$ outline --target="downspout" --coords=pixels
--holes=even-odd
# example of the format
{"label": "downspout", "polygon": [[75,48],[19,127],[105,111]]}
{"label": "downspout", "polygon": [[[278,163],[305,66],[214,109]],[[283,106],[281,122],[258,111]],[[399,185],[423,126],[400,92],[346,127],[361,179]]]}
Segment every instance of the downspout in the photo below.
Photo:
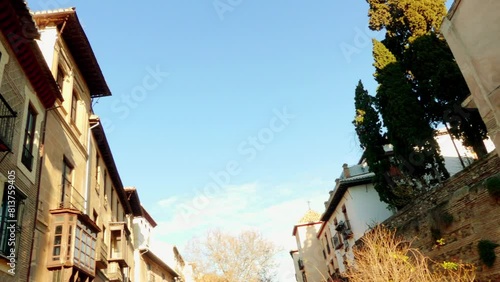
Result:
{"label": "downspout", "polygon": [[91,141],[91,135],[92,129],[96,127],[100,124],[99,117],[95,115],[91,115],[90,119],[89,117],[89,122],[91,125],[88,130],[87,156],[86,173],[85,193],[84,198],[85,199],[84,204],[84,209],[86,214],[90,216],[89,206],[88,204],[89,200],[88,198],[90,194],[90,176],[91,178],[90,170],[91,150],[92,146]]}

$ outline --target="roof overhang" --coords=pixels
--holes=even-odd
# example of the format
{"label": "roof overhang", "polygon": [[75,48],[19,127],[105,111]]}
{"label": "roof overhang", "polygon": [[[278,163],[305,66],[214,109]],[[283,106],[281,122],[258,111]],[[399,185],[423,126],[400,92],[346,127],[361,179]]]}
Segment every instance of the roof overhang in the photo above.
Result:
{"label": "roof overhang", "polygon": [[176,277],[180,277],[180,275],[172,268],[165,262],[155,254],[149,248],[145,247],[141,248],[139,248],[141,255],[148,258],[159,265],[163,268],[167,270],[168,272]]}
{"label": "roof overhang", "polygon": [[11,48],[15,54],[15,56],[37,95],[46,109],[52,107],[57,99],[63,100],[62,96],[49,68],[35,40],[39,38],[39,34],[27,7],[24,1],[16,0],[10,1],[0,0],[0,25],[1,31]]}
{"label": "roof overhang", "polygon": [[126,194],[132,210],[133,215],[136,216],[143,216],[143,212],[140,201],[138,193],[135,187],[125,187],[124,190]]}
{"label": "roof overhang", "polygon": [[323,221],[316,221],[318,222],[313,222],[301,224],[295,225],[293,229],[292,235],[295,236],[297,231],[299,227],[309,226],[319,224],[323,224]]}
{"label": "roof overhang", "polygon": [[328,205],[324,213],[322,214],[321,219],[323,221],[328,221],[348,189],[353,186],[371,183],[373,178],[374,174],[370,172],[363,175],[345,179],[340,180],[338,186],[335,190],[331,199],[328,203]]}
{"label": "roof overhang", "polygon": [[62,35],[62,37],[75,61],[87,84],[92,98],[107,96],[111,96],[111,92],[105,80],[89,41],[77,16],[76,9],[74,7],[70,8],[46,11],[37,11],[33,13],[33,17],[38,26],[42,30],[48,26],[57,26],[58,30]]}
{"label": "roof overhang", "polygon": [[103,159],[106,165],[108,173],[113,183],[121,202],[124,207],[127,214],[133,213],[132,208],[125,191],[120,177],[108,142],[101,122],[92,128],[92,132],[96,141],[98,148]]}
{"label": "roof overhang", "polygon": [[151,224],[153,228],[157,226],[157,223],[156,222],[143,206],[141,206],[142,212],[145,219]]}
{"label": "roof overhang", "polygon": [[455,0],[453,4],[451,6],[448,12],[446,17],[450,20],[452,19],[457,9],[460,4],[461,0]]}

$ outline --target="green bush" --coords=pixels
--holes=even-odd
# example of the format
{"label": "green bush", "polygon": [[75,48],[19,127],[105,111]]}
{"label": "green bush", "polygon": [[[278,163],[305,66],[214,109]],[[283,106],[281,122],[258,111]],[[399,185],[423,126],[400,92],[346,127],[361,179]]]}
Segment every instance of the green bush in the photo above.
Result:
{"label": "green bush", "polygon": [[496,176],[489,178],[486,182],[486,187],[490,195],[497,198],[500,198],[500,176]]}
{"label": "green bush", "polygon": [[496,259],[496,255],[494,249],[500,245],[491,241],[487,240],[480,240],[478,244],[478,250],[481,261],[487,266],[489,267],[493,266],[494,263]]}

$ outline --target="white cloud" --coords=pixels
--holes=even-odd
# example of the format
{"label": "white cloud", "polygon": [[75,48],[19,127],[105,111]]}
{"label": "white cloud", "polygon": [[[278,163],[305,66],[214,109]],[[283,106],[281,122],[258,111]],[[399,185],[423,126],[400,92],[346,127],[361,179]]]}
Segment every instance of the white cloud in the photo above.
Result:
{"label": "white cloud", "polygon": [[226,231],[236,233],[245,229],[255,229],[261,232],[267,238],[281,248],[282,252],[276,257],[279,264],[278,271],[278,281],[294,281],[294,275],[293,264],[289,254],[290,249],[296,249],[295,241],[292,235],[293,227],[308,209],[308,201],[310,201],[311,208],[321,213],[324,211],[324,203],[328,198],[328,183],[319,179],[313,179],[304,182],[271,186],[255,183],[249,183],[224,187],[220,193],[211,197],[200,197],[172,197],[158,201],[157,206],[161,208],[161,216],[157,219],[158,225],[155,229],[154,236],[157,240],[165,241],[178,246],[182,250],[185,244],[192,238],[203,234],[210,228],[219,227]]}
{"label": "white cloud", "polygon": [[174,204],[179,200],[179,197],[177,196],[173,196],[161,200],[157,203],[160,207],[164,208],[168,208]]}

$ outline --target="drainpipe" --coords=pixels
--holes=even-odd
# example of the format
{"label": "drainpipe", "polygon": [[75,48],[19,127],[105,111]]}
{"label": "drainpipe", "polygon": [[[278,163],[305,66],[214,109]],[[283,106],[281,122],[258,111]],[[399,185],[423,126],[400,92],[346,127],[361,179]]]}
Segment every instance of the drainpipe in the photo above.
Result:
{"label": "drainpipe", "polygon": [[89,124],[90,122],[91,126],[88,130],[87,156],[86,173],[85,194],[84,209],[86,214],[90,216],[89,206],[88,206],[90,191],[90,179],[91,175],[90,171],[91,149],[92,148],[91,143],[91,130],[100,124],[99,117],[95,115],[91,115],[89,119]]}

